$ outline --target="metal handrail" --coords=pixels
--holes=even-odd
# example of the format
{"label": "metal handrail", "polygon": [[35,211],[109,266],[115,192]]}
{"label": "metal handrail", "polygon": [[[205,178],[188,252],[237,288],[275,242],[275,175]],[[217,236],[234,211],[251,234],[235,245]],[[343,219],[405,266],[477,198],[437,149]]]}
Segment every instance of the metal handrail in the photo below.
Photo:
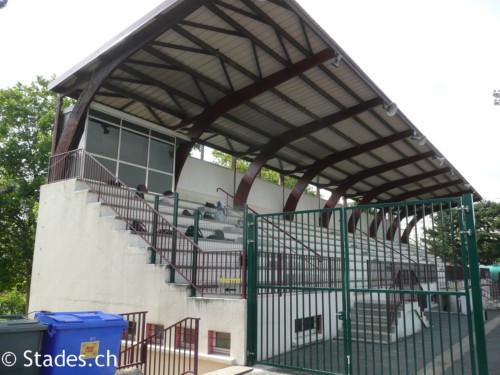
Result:
{"label": "metal handrail", "polygon": [[[275,228],[276,228],[287,236],[292,240],[297,242],[298,244],[302,246],[310,252],[321,258],[322,258],[322,255],[312,249],[290,233],[284,230],[279,226],[268,220],[267,218],[263,217],[266,222],[270,224]],[[234,200],[234,196],[229,193],[219,186],[216,190],[217,191],[221,191],[223,192]],[[255,214],[258,214],[258,212],[247,206],[248,210]]]}
{"label": "metal handrail", "polygon": [[[205,273],[198,279],[210,286],[206,288],[200,283],[193,282],[197,277],[197,273],[209,267],[213,271],[220,271],[229,264],[240,265],[240,273],[246,273],[240,258],[244,255],[245,251],[204,251],[191,238],[187,236],[144,200],[136,195],[135,190],[131,189],[121,180],[102,165],[91,155],[84,150],[75,150],[66,153],[52,156],[49,163],[49,183],[69,179],[78,178],[85,182],[98,196],[100,201],[105,203],[126,223],[126,227],[143,239],[159,258],[160,263],[165,263],[176,272],[195,290],[202,296],[205,294],[205,289],[213,291],[216,282],[212,279],[218,275]],[[222,262],[217,262],[223,254],[227,258]],[[197,263],[198,269],[192,266]],[[199,259],[194,259],[195,253]],[[247,285],[242,285],[243,290]]]}
{"label": "metal handrail", "polygon": [[[389,323],[388,328],[390,331],[390,328],[395,321],[396,313],[402,304],[404,299],[401,297],[402,293],[401,294],[397,304],[391,304],[388,299],[389,317]],[[410,286],[413,288],[408,290],[417,290],[424,291],[421,285],[418,277],[413,269],[406,270],[409,274]],[[390,290],[402,290],[403,283],[402,282],[401,270],[398,270],[389,289]],[[423,305],[422,298],[425,298],[425,296],[420,296],[417,302],[421,310],[423,310]],[[395,298],[397,297],[396,293],[390,295]],[[418,289],[412,289],[417,285]],[[398,287],[398,289],[395,288]]]}
{"label": "metal handrail", "polygon": [[146,319],[147,311],[140,311],[142,312],[124,313],[120,314],[128,324],[127,331],[124,332],[122,337],[121,350],[119,355],[118,368],[127,368],[142,365],[142,362],[139,349],[136,344],[143,341],[146,337]]}
{"label": "metal handrail", "polygon": [[[133,363],[120,364],[117,369],[137,368],[142,370],[143,375],[186,374],[198,375],[199,341],[199,318],[186,318],[147,337],[128,348],[129,356],[139,353],[138,360]],[[153,355],[149,355],[151,351],[155,351]],[[122,353],[126,357],[128,353]]]}

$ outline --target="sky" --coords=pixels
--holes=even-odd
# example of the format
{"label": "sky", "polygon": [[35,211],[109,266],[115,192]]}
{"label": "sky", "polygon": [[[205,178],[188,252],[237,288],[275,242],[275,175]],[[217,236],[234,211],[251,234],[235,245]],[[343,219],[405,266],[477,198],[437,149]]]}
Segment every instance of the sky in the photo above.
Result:
{"label": "sky", "polygon": [[[500,23],[500,0],[298,0],[299,4],[313,17],[370,78],[398,107],[484,199],[500,201],[500,106],[493,106],[493,90],[500,89],[500,51],[497,34]],[[85,0],[9,0],[6,7],[0,9],[0,89],[13,86],[18,82],[29,84],[39,75],[48,78],[64,73],[162,2],[161,0]]]}

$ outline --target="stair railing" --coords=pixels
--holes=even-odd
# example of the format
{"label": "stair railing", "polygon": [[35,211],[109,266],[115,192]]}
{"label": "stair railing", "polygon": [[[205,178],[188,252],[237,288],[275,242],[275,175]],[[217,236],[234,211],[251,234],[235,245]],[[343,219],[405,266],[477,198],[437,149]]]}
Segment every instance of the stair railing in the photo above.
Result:
{"label": "stair railing", "polygon": [[[322,255],[312,249],[290,233],[281,228],[281,227],[270,221],[266,218],[263,219],[268,223],[272,225],[271,226],[277,229],[292,240],[296,242],[310,252],[317,256],[322,258]],[[217,191],[221,191],[226,194],[226,196],[230,197],[234,200],[234,196],[229,193],[219,186],[216,190]],[[255,214],[258,214],[258,212],[247,206],[248,210]]]}
{"label": "stair railing", "polygon": [[137,342],[122,352],[120,358],[132,358],[135,360],[128,362],[129,361],[120,362],[118,366],[119,370],[136,368],[142,370],[143,375],[169,375],[198,374],[199,340],[199,318],[186,318]]}
{"label": "stair railing", "polygon": [[142,365],[140,349],[136,344],[145,340],[146,336],[146,318],[147,312],[143,310],[142,312],[124,313],[120,314],[127,322],[127,329],[122,336],[121,348],[118,361],[118,368],[124,368],[138,366]]}
{"label": "stair railing", "polygon": [[[138,196],[134,190],[130,188],[86,151],[80,149],[57,155],[51,157],[49,163],[49,183],[64,180],[77,178],[83,181],[97,194],[99,199],[115,212],[119,218],[125,222],[126,228],[138,235],[156,255],[156,260],[169,266],[173,271],[178,273],[188,284],[202,296],[206,294],[230,294],[244,296],[246,288],[246,263],[241,261],[246,256],[244,251],[204,251],[191,238],[187,236],[143,199]],[[227,279],[241,280],[241,288],[228,291],[220,288],[220,275]]]}
{"label": "stair railing", "polygon": [[[325,257],[310,247],[298,238],[273,222],[264,217],[262,217],[265,222],[270,225],[270,229],[262,229],[270,238],[276,239],[276,236],[271,232],[272,228],[276,229],[286,237],[293,241],[306,250],[310,255],[298,254],[292,247],[288,246],[278,238],[278,240],[283,248],[290,250],[290,254],[263,253],[259,256],[269,265],[268,270],[269,273],[267,282],[271,282],[276,285],[292,285],[294,282],[293,271],[299,273],[311,275],[312,270],[313,279],[307,281],[307,285],[325,286],[327,282],[330,286],[333,282],[334,277],[331,273],[331,257]],[[229,198],[234,200],[234,196],[219,186],[215,191],[222,192],[226,195],[226,203],[229,208]],[[290,264],[301,264],[303,269],[298,269],[291,266],[287,267],[288,262]],[[293,257],[301,258],[301,262],[291,262]],[[255,214],[259,213],[251,208],[246,206],[249,211]],[[298,278],[296,275],[295,279],[303,281],[303,277]],[[288,271],[291,275],[286,275]]]}
{"label": "stair railing", "polygon": [[[423,291],[423,290],[418,277],[413,269],[405,269],[403,270],[399,269],[396,274],[388,290],[400,290],[402,293],[388,293],[388,320],[389,324],[388,326],[389,330],[395,320],[397,312],[405,300],[405,293],[402,291]],[[418,294],[416,296],[420,312],[424,310],[425,306],[425,301],[426,296],[423,294]],[[409,293],[410,301],[415,301],[415,294]]]}

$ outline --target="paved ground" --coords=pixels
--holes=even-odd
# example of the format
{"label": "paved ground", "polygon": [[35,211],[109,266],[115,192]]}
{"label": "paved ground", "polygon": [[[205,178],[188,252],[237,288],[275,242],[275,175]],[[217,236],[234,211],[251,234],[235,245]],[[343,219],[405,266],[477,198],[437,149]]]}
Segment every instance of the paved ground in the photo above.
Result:
{"label": "paved ground", "polygon": [[[366,375],[406,374],[419,375],[458,375],[471,375],[471,361],[467,331],[467,318],[463,315],[454,315],[445,319],[440,319],[440,315],[434,315],[434,326],[441,325],[442,335],[431,334],[439,331],[431,329],[410,339],[400,341],[392,344],[391,348],[374,344],[360,345],[353,344],[353,374]],[[488,311],[488,318],[485,322],[485,328],[489,375],[500,375],[500,311]],[[321,357],[322,351],[308,347],[294,351],[298,358],[307,358],[303,363],[325,363],[325,359]],[[299,375],[312,373],[305,371],[294,371],[290,369],[266,366],[256,366],[253,373],[261,375],[274,374],[290,374]],[[332,369],[323,367],[319,369],[325,371],[341,372],[336,368]],[[433,352],[437,354],[434,362],[430,359]],[[456,327],[461,327],[462,333],[457,333]],[[335,353],[341,357],[343,353]],[[278,359],[270,359],[277,363]],[[337,348],[343,348],[340,344]],[[281,360],[280,364],[286,364]]]}

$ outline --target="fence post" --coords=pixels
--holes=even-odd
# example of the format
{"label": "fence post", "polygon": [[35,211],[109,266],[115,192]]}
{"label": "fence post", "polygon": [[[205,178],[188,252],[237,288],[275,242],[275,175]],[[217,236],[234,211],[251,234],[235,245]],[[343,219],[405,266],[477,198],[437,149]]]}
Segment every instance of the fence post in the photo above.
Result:
{"label": "fence post", "polygon": [[[242,253],[241,270],[242,283],[241,288],[242,298],[245,299],[247,298],[247,282],[248,272],[247,274],[248,266],[248,252],[246,248],[244,248]],[[243,214],[243,244],[247,244],[247,240],[248,224],[247,226],[248,218],[248,207],[245,203]]]}
{"label": "fence post", "polygon": [[151,254],[151,263],[154,264],[156,263],[157,240],[158,233],[158,216],[157,212],[159,212],[159,196],[155,194],[154,201],[154,208],[155,212],[153,212],[153,216],[152,237],[152,246],[153,248]]}
{"label": "fence post", "polygon": [[479,263],[478,261],[474,211],[472,194],[464,195],[464,206],[469,208],[465,210],[465,220],[467,236],[467,247],[469,258],[470,277],[471,283],[474,321],[474,327],[479,375],[488,375],[488,367],[486,347],[486,340],[484,326],[484,322],[482,300],[482,292],[480,282]]}
{"label": "fence post", "polygon": [[248,274],[247,279],[247,286],[248,290],[247,297],[247,364],[251,366],[255,364],[257,357],[257,313],[257,266],[258,262],[257,257],[257,224],[256,216],[250,213],[247,217],[246,227],[244,230],[247,234],[247,243],[246,241],[248,259],[247,266],[247,270]]}
{"label": "fence post", "polygon": [[199,318],[195,318],[195,334],[196,339],[194,349],[194,362],[193,375],[197,375],[198,373],[199,347]]}
{"label": "fence post", "polygon": [[191,286],[191,297],[196,297],[196,290],[195,286],[197,285],[197,268],[198,254],[198,241],[199,219],[199,209],[194,210],[194,227],[193,240],[196,245],[197,246],[193,246],[192,261],[192,276],[191,281],[193,286]]}
{"label": "fence post", "polygon": [[[340,229],[342,238],[341,245],[341,251],[342,289],[342,312],[339,317],[342,321],[344,335],[343,339],[344,347],[344,354],[345,358],[344,365],[344,371],[347,375],[351,373],[351,329],[350,306],[350,279],[349,240],[349,224],[356,221],[355,213],[359,213],[359,209],[354,209],[348,219],[348,213],[346,207],[341,207],[341,214]],[[356,226],[354,223],[354,231]]]}

